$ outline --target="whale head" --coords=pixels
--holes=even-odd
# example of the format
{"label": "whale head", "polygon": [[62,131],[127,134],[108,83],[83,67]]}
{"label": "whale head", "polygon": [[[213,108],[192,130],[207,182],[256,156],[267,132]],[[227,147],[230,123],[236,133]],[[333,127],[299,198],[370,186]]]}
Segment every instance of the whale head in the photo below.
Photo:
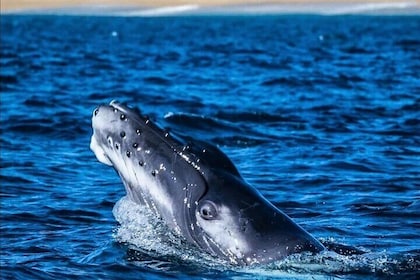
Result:
{"label": "whale head", "polygon": [[268,201],[254,188],[245,181],[229,158],[215,146],[200,141],[188,140],[186,145],[184,140],[162,129],[141,113],[113,100],[109,105],[102,105],[94,110],[92,118],[93,133],[90,146],[99,161],[114,168],[121,178],[129,198],[138,203],[146,205],[157,215],[162,218],[171,229],[190,243],[213,255],[222,257],[233,264],[243,264],[266,263],[283,258],[291,254],[305,251],[318,252],[324,249],[323,245],[294,222],[285,214]]}

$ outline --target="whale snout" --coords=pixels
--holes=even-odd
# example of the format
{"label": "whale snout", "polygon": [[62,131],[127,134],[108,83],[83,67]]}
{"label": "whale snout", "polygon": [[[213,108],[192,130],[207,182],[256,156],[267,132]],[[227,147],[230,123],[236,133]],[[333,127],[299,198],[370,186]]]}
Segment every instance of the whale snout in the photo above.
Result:
{"label": "whale snout", "polygon": [[[123,148],[123,141],[129,133],[129,131],[133,130],[133,122],[127,121],[132,117],[132,113],[128,109],[128,108],[116,101],[112,101],[109,105],[100,105],[93,110],[92,117],[92,122],[93,134],[91,138],[90,147],[95,154],[98,160],[103,163],[109,165],[114,165],[112,160],[115,156],[120,155]],[[130,151],[126,151],[127,154],[132,152]]]}
{"label": "whale snout", "polygon": [[109,105],[101,105],[93,110],[92,119],[92,125],[94,133],[103,135],[107,133],[106,138],[111,137],[115,137],[118,133],[123,139],[127,133],[125,130],[129,129],[133,129],[135,122],[132,121],[138,117],[132,113],[133,110],[120,103],[116,101],[112,101]]}
{"label": "whale snout", "polygon": [[165,135],[156,130],[156,126],[152,124],[147,116],[143,116],[139,114],[139,110],[133,109],[123,104],[113,100],[109,105],[101,105],[94,109],[92,115],[92,120],[93,134],[91,140],[91,148],[100,162],[114,166],[125,179],[135,177],[131,174],[127,173],[128,166],[132,166],[136,168],[141,168],[142,171],[149,172],[152,176],[156,175],[158,169],[155,165],[151,171],[148,163],[153,157],[152,151],[158,150],[153,146],[160,141],[156,140],[165,137]]}

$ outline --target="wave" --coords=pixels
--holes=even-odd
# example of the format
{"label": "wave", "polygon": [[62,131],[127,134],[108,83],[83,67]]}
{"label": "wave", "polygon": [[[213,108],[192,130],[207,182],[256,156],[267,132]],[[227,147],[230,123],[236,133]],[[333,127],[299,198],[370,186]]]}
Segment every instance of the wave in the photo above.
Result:
{"label": "wave", "polygon": [[144,9],[139,9],[131,11],[124,12],[119,14],[119,15],[124,16],[133,16],[148,17],[159,16],[176,15],[182,13],[198,10],[201,7],[197,5],[180,5],[176,6],[169,6],[153,8]]}
{"label": "wave", "polygon": [[407,2],[394,2],[364,3],[350,3],[347,5],[338,5],[327,10],[322,13],[329,15],[354,14],[366,13],[373,12],[379,12],[385,10],[403,10],[413,8],[417,6],[416,2],[409,1]]}
{"label": "wave", "polygon": [[168,16],[178,15],[199,10],[201,10],[199,5],[181,5],[173,6],[155,7],[133,6],[103,5],[97,5],[94,4],[90,5],[84,5],[67,7],[51,8],[45,8],[19,9],[7,11],[3,13],[16,14],[41,14],[64,15],[102,16],[110,16],[133,17],[145,17]]}
{"label": "wave", "polygon": [[416,15],[420,14],[420,6],[416,1],[394,2],[385,2],[349,3],[336,3],[332,2],[318,3],[299,3],[277,4],[245,4],[221,6],[208,6],[204,7],[194,4],[157,7],[133,6],[103,5],[85,5],[68,7],[52,8],[18,9],[3,12],[5,13],[14,14],[47,14],[70,15],[112,16],[131,17],[153,17],[166,16],[189,15],[265,15],[288,14],[307,14],[330,15],[357,14],[412,14]]}
{"label": "wave", "polygon": [[186,113],[176,113],[170,112],[165,115],[165,121],[169,123],[174,126],[180,131],[191,131],[192,128],[198,131],[213,131],[220,130],[220,132],[239,132],[240,128],[235,127],[234,125],[226,121],[216,118],[209,116],[201,115]]}

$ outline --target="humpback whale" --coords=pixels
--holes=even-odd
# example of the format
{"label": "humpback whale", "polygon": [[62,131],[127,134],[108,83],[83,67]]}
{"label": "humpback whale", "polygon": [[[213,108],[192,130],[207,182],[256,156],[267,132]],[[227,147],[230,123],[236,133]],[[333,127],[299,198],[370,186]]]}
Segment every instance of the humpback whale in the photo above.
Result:
{"label": "humpback whale", "polygon": [[100,162],[113,167],[121,178],[129,198],[137,203],[145,205],[160,218],[181,238],[212,255],[223,258],[235,265],[263,264],[282,259],[291,254],[308,251],[316,253],[325,249],[321,243],[265,198],[244,180],[230,159],[216,146],[197,140],[190,140],[185,145],[185,140],[161,128],[138,110],[113,100],[109,105],[101,105],[93,111],[92,122],[93,133],[91,140],[90,147]]}

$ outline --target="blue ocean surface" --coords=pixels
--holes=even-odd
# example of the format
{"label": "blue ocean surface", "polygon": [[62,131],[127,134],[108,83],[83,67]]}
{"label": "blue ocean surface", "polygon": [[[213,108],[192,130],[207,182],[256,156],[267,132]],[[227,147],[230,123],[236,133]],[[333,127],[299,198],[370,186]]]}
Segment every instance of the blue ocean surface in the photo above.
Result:
{"label": "blue ocean surface", "polygon": [[[2,15],[0,19],[1,161],[1,186],[0,279],[164,279],[168,278],[217,279],[419,279],[420,262],[420,16],[317,16],[313,15],[245,16],[185,16],[148,18],[69,16]],[[219,262],[177,240],[159,219],[147,215],[141,207],[127,200],[122,182],[113,169],[98,162],[89,148],[92,112],[98,104],[109,103],[113,98],[139,108],[160,125],[178,133],[214,143],[231,158],[245,179],[274,204],[319,240],[354,247],[366,253],[346,256],[329,251],[314,255],[298,254],[267,265],[240,267]]]}

